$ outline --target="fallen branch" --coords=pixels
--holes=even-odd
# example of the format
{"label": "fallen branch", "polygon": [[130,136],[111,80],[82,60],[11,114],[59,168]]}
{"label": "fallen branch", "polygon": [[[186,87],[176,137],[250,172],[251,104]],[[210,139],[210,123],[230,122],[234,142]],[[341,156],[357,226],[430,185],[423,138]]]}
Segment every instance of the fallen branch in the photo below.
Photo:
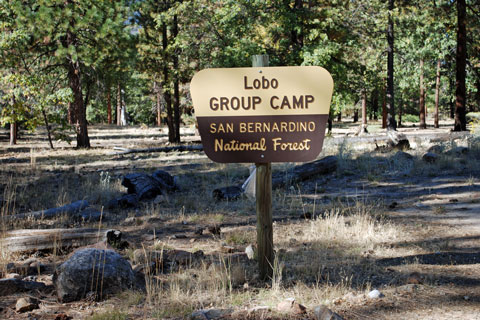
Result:
{"label": "fallen branch", "polygon": [[3,216],[3,219],[8,220],[13,220],[22,219],[26,218],[39,219],[43,218],[48,219],[56,217],[62,214],[73,215],[78,214],[89,206],[88,201],[84,200],[80,200],[57,208],[53,208],[21,214]]}
{"label": "fallen branch", "polygon": [[105,230],[103,230],[88,228],[90,229],[43,229],[39,230],[35,229],[25,229],[6,232],[3,239],[0,239],[0,247],[2,251],[6,251],[11,253],[26,252],[31,252],[39,250],[50,250],[74,247],[80,247],[97,243],[103,240],[105,232]]}
{"label": "fallen branch", "polygon": [[114,150],[118,150],[120,152],[114,152],[108,154],[110,155],[121,155],[135,153],[145,153],[164,152],[166,153],[174,151],[180,151],[178,152],[187,151],[203,151],[203,145],[188,145],[186,146],[171,146],[165,147],[149,148],[135,149],[131,149],[120,147],[114,147]]}

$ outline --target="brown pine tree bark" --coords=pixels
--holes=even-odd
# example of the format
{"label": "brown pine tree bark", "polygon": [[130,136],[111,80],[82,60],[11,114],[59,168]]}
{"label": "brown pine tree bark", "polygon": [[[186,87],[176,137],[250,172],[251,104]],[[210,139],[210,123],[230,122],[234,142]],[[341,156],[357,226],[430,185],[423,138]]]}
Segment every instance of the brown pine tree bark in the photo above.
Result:
{"label": "brown pine tree bark", "polygon": [[456,97],[455,110],[454,131],[466,131],[466,52],[467,48],[466,29],[466,0],[457,0],[457,21],[458,25],[457,36],[456,63]]}
{"label": "brown pine tree bark", "polygon": [[397,127],[402,127],[402,123],[403,107],[403,99],[400,99],[400,101],[398,111],[398,120]]}
{"label": "brown pine tree bark", "polygon": [[162,85],[166,107],[167,115],[167,121],[169,142],[175,142],[175,128],[173,118],[172,99],[169,86],[169,82],[170,80],[169,75],[168,62],[166,54],[168,47],[167,26],[164,22],[162,25],[162,47],[165,54],[165,58],[163,70],[163,78]]}
{"label": "brown pine tree bark", "polygon": [[110,85],[108,85],[107,88],[107,122],[108,124],[112,124],[112,111],[111,96],[111,92]]}
{"label": "brown pine tree bark", "polygon": [[423,58],[421,59],[420,60],[420,98],[419,102],[420,114],[420,121],[419,128],[422,129],[426,129],[426,125],[425,100],[424,87],[423,83],[424,79],[423,66],[424,68],[424,62]]}
{"label": "brown pine tree bark", "polygon": [[77,138],[77,148],[90,148],[90,143],[88,135],[87,123],[86,118],[86,111],[83,98],[82,91],[80,75],[80,66],[78,61],[70,61],[68,65],[68,71],[67,76],[69,80],[69,86],[73,93],[73,101],[70,105],[71,110],[70,111],[72,123],[73,123]]}
{"label": "brown pine tree bark", "polygon": [[373,120],[378,120],[377,111],[378,113],[378,93],[376,89],[372,91],[372,111],[373,115],[372,116]]}
{"label": "brown pine tree bark", "polygon": [[117,95],[116,114],[116,122],[117,126],[121,126],[121,115],[122,101],[121,90],[121,86],[119,82],[117,84]]}
{"label": "brown pine tree bark", "polygon": [[365,88],[362,92],[362,123],[360,131],[360,133],[368,133],[367,128],[367,96]]}
{"label": "brown pine tree bark", "polygon": [[386,87],[383,92],[384,92],[383,96],[382,111],[382,128],[385,129],[387,128],[387,110],[386,103],[387,105],[386,98]]}
{"label": "brown pine tree bark", "polygon": [[10,135],[9,144],[12,145],[16,145],[17,143],[17,124],[16,122],[12,122],[11,124],[10,122]]}
{"label": "brown pine tree bark", "polygon": [[434,126],[435,128],[439,128],[439,103],[440,83],[440,78],[441,64],[441,60],[439,59],[438,58],[437,63],[436,77],[435,96],[435,105],[434,122]]}
{"label": "brown pine tree bark", "polygon": [[[175,132],[174,137],[174,141],[172,142],[179,143],[180,141],[180,101],[179,82],[179,78],[178,74],[179,70],[178,56],[175,54],[173,54],[173,66],[175,71],[174,78],[174,97],[173,102],[174,124]],[[173,20],[173,26],[172,35],[174,39],[178,36],[178,19],[177,15],[174,15]]]}
{"label": "brown pine tree bark", "polygon": [[395,112],[394,103],[394,23],[392,15],[392,11],[394,10],[394,0],[388,0],[388,8],[389,12],[388,17],[387,38],[388,46],[387,53],[388,51],[387,62],[387,80],[386,107],[387,113],[386,126],[387,130],[396,130]]}
{"label": "brown pine tree bark", "polygon": [[158,127],[161,127],[161,104],[161,90],[160,85],[158,81],[154,81],[154,90],[156,97],[156,109],[157,113],[156,122]]}

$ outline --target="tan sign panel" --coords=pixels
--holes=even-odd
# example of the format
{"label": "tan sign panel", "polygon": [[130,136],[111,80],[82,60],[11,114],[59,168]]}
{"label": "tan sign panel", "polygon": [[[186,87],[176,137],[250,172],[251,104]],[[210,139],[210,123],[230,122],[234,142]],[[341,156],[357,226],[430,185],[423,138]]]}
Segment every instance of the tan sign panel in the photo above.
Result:
{"label": "tan sign panel", "polygon": [[217,162],[300,162],[313,160],[321,151],[333,88],[333,81],[328,71],[320,67],[300,67],[236,68],[230,69],[205,69],[196,74],[191,83],[191,92],[204,149],[208,157]]}

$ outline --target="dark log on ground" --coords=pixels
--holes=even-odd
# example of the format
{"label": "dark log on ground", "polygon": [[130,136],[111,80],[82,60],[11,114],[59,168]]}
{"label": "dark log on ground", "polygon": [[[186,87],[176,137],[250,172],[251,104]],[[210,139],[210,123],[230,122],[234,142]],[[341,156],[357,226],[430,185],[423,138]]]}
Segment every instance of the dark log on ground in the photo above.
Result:
{"label": "dark log on ground", "polygon": [[89,228],[90,229],[41,229],[43,230],[28,229],[18,230],[6,232],[3,239],[0,239],[0,247],[1,249],[11,253],[24,252],[31,252],[39,250],[50,250],[75,247],[80,247],[97,243],[104,239],[105,230]]}
{"label": "dark log on ground", "polygon": [[145,153],[164,152],[166,153],[174,151],[180,151],[178,152],[187,151],[203,151],[203,145],[183,145],[179,146],[173,146],[153,148],[131,149],[119,147],[114,147],[114,151],[115,150],[119,151],[108,154],[111,155],[122,155],[134,153]]}
{"label": "dark log on ground", "polygon": [[281,187],[285,185],[289,185],[293,183],[303,181],[311,178],[316,175],[332,173],[336,170],[338,161],[337,157],[333,156],[327,156],[327,157],[311,162],[296,166],[284,172],[274,172],[272,178],[272,188],[276,188]]}
{"label": "dark log on ground", "polygon": [[165,192],[174,191],[176,188],[173,177],[165,171],[157,170],[153,175],[149,175],[145,173],[134,173],[128,174],[123,178],[122,183],[123,186],[127,187],[128,191],[127,190],[128,194],[136,194],[139,200],[150,199]]}
{"label": "dark log on ground", "polygon": [[49,219],[57,217],[62,214],[73,215],[81,215],[81,212],[89,206],[88,201],[84,200],[81,200],[65,205],[61,207],[27,213],[14,215],[4,216],[2,218],[8,221],[27,218],[40,219],[42,218]]}
{"label": "dark log on ground", "polygon": [[12,295],[13,294],[35,290],[39,290],[47,288],[45,284],[41,282],[29,281],[25,281],[18,279],[0,279],[0,296]]}

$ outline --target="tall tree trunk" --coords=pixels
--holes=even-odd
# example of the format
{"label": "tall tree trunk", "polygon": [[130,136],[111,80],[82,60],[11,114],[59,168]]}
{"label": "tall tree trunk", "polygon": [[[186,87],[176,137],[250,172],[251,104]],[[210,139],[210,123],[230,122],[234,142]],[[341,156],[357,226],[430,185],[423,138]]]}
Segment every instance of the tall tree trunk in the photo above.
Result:
{"label": "tall tree trunk", "polygon": [[420,60],[420,100],[419,104],[420,114],[420,123],[419,125],[420,129],[426,129],[426,123],[425,102],[424,85],[423,87],[424,76],[423,69],[424,65],[424,61],[422,57]]}
{"label": "tall tree trunk", "polygon": [[117,84],[117,95],[116,114],[116,120],[117,126],[121,126],[121,117],[122,105],[122,101],[121,86],[119,81]]}
{"label": "tall tree trunk", "polygon": [[111,96],[111,92],[110,85],[107,85],[107,122],[108,124],[112,124],[112,111]]}
{"label": "tall tree trunk", "polygon": [[353,120],[354,123],[358,122],[359,116],[358,109],[354,109],[354,113]]}
{"label": "tall tree trunk", "polygon": [[68,71],[67,76],[69,80],[69,85],[73,93],[73,101],[70,105],[71,109],[71,114],[77,137],[77,148],[89,148],[90,144],[88,134],[87,124],[86,117],[86,112],[83,99],[80,75],[80,66],[78,61],[74,62],[72,59],[68,64]]}
{"label": "tall tree trunk", "polygon": [[458,25],[457,36],[456,65],[456,93],[455,114],[454,131],[466,131],[466,56],[467,45],[466,32],[466,0],[457,0],[457,21]]}
{"label": "tall tree trunk", "polygon": [[476,89],[477,89],[475,97],[476,97],[477,106],[475,110],[472,111],[476,112],[479,111],[480,105],[480,77],[477,77],[476,85]]}
{"label": "tall tree trunk", "polygon": [[402,98],[400,100],[398,114],[398,122],[397,126],[400,127],[402,127],[402,123],[403,107],[403,102],[404,102]]}
{"label": "tall tree trunk", "polygon": [[340,110],[337,115],[337,122],[341,122],[342,118],[342,114]]}
{"label": "tall tree trunk", "polygon": [[154,90],[156,97],[156,104],[157,118],[156,116],[157,126],[160,127],[161,125],[161,89],[159,83],[155,79],[154,84]]}
{"label": "tall tree trunk", "polygon": [[47,115],[45,111],[45,110],[42,109],[42,113],[44,120],[45,125],[46,127],[48,140],[49,142],[50,147],[53,151],[54,148],[51,135],[51,129],[49,124]]}
{"label": "tall tree trunk", "polygon": [[434,122],[434,126],[435,128],[439,128],[439,103],[440,83],[440,78],[441,64],[441,60],[439,59],[438,58],[437,63],[436,77],[435,96],[435,105]]}
{"label": "tall tree trunk", "polygon": [[327,122],[328,126],[328,127],[327,131],[329,135],[330,134],[332,133],[333,123],[332,119],[329,115]]}
{"label": "tall tree trunk", "polygon": [[17,143],[17,125],[18,127],[17,122],[11,122],[10,125],[10,135],[9,144],[12,145],[16,145]]}
{"label": "tall tree trunk", "polygon": [[387,104],[386,92],[386,88],[385,87],[383,92],[382,113],[382,128],[385,129],[387,128],[387,108],[386,104]]}
{"label": "tall tree trunk", "polygon": [[367,96],[366,91],[364,88],[362,91],[362,124],[360,129],[360,133],[368,133],[367,128]]}
{"label": "tall tree trunk", "polygon": [[392,14],[393,9],[394,11],[394,0],[388,0],[388,11],[389,9],[388,18],[387,38],[388,46],[387,71],[387,101],[386,105],[387,113],[387,125],[386,123],[387,130],[396,130],[395,112],[394,103],[394,24]]}
{"label": "tall tree trunk", "polygon": [[373,120],[378,120],[377,111],[378,113],[378,93],[376,89],[374,89],[372,93],[372,106],[373,116]]}
{"label": "tall tree trunk", "polygon": [[[180,103],[179,82],[179,78],[178,74],[179,72],[178,55],[174,53],[173,56],[173,66],[175,71],[174,76],[174,96],[173,107],[175,127],[175,133],[174,142],[179,143],[180,141]],[[178,36],[178,19],[177,15],[174,15],[173,20],[173,26],[172,35],[174,39]]]}
{"label": "tall tree trunk", "polygon": [[167,113],[167,118],[168,132],[169,142],[175,142],[175,130],[173,118],[172,101],[169,85],[169,77],[168,62],[168,58],[166,53],[168,48],[167,26],[164,22],[162,25],[162,46],[165,57],[164,61],[163,74],[163,79],[162,86],[164,94],[165,101]]}

